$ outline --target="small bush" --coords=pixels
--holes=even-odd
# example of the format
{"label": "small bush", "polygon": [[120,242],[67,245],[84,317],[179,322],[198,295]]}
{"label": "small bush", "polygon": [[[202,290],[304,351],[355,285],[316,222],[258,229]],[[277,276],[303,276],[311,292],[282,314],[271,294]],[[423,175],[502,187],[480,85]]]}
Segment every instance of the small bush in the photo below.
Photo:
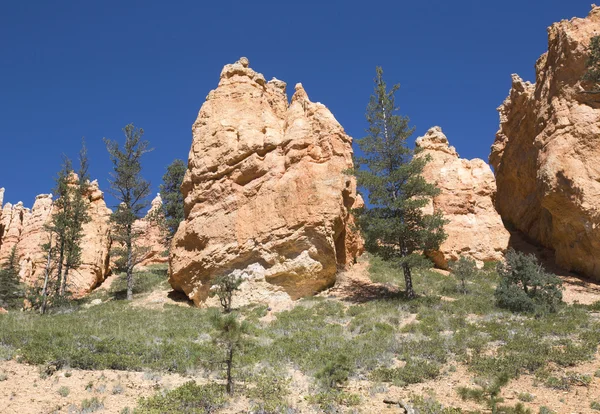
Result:
{"label": "small bush", "polygon": [[323,368],[316,373],[315,378],[320,381],[320,382],[324,389],[331,388],[337,388],[347,382],[352,368],[348,356],[344,354],[338,354],[329,361],[326,364]]}
{"label": "small bush", "polygon": [[590,404],[590,408],[594,410],[600,411],[600,402],[594,401],[593,400]]}
{"label": "small bush", "polygon": [[458,260],[450,263],[450,267],[451,271],[455,276],[459,282],[459,291],[464,294],[468,293],[467,285],[466,287],[467,282],[472,281],[477,275],[478,271],[475,260],[469,257],[461,255]]}
{"label": "small bush", "polygon": [[290,392],[289,387],[291,380],[275,373],[274,371],[264,371],[253,376],[254,387],[248,389],[246,396],[252,400],[252,412],[257,413],[274,413],[285,412],[288,407],[286,399]]}
{"label": "small bush", "polygon": [[112,389],[111,393],[114,395],[122,394],[124,391],[124,389],[122,385],[120,384],[116,384]]}
{"label": "small bush", "polygon": [[81,404],[81,413],[84,414],[92,413],[103,409],[104,408],[104,404],[95,397],[94,397],[89,400],[88,399],[84,399]]}
{"label": "small bush", "polygon": [[2,372],[1,374],[0,372],[0,382],[5,381],[9,378],[8,377],[6,373]]}
{"label": "small bush", "polygon": [[552,410],[545,406],[541,406],[539,410],[539,414],[556,414],[556,412]]}
{"label": "small bush", "polygon": [[562,302],[562,282],[557,276],[546,272],[533,255],[527,255],[510,249],[506,256],[506,263],[498,263],[497,270],[500,280],[495,292],[497,305],[515,312],[529,312],[539,314],[557,311],[559,306]]}
{"label": "small bush", "polygon": [[321,392],[317,394],[309,396],[305,399],[311,404],[317,405],[326,412],[339,412],[335,407],[341,405],[346,406],[355,406],[360,404],[361,400],[359,395],[337,390],[328,390],[330,391]]}
{"label": "small bush", "polygon": [[531,394],[526,392],[522,392],[524,393],[519,393],[518,398],[520,401],[525,402],[531,402],[533,401],[535,397]]}
{"label": "small bush", "polygon": [[69,395],[70,391],[70,389],[69,388],[65,386],[61,386],[58,390],[58,394],[63,397],[67,397]]}
{"label": "small bush", "polygon": [[135,411],[136,414],[174,414],[178,413],[201,414],[207,414],[214,413],[225,404],[226,400],[224,388],[217,384],[199,385],[191,381],[175,389],[165,393],[160,393],[154,396],[146,398],[141,398]]}

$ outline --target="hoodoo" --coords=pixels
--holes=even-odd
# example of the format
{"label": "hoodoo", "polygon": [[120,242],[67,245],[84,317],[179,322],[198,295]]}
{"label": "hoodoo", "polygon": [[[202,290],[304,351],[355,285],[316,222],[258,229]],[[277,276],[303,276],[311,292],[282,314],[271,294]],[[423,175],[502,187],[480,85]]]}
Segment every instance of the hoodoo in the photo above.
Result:
{"label": "hoodoo", "polygon": [[448,236],[438,251],[429,253],[437,266],[446,269],[449,261],[456,260],[462,255],[473,258],[479,263],[502,260],[503,254],[507,249],[510,236],[494,206],[496,187],[494,176],[489,165],[480,159],[469,160],[460,158],[454,147],[450,146],[447,138],[439,127],[432,127],[424,136],[417,139],[416,146],[422,150],[418,156],[429,156],[430,160],[425,166],[423,175],[429,182],[436,183],[441,192],[434,198],[428,208],[442,211],[448,223],[443,227]]}
{"label": "hoodoo", "polygon": [[557,264],[565,268],[600,280],[600,102],[597,94],[585,93],[592,86],[581,80],[586,70],[587,48],[592,37],[600,34],[600,7],[594,7],[586,19],[564,20],[548,28],[548,51],[541,56],[536,64],[536,84],[525,82],[517,75],[513,75],[511,93],[500,107],[500,127],[491,150],[490,161],[495,170],[497,183],[496,207],[503,219],[535,241],[555,251]]}
{"label": "hoodoo", "polygon": [[312,294],[335,283],[337,269],[353,262],[362,249],[361,239],[353,228],[350,209],[362,202],[356,191],[355,179],[345,173],[352,165],[352,141],[325,105],[311,102],[301,84],[297,84],[290,105],[286,93],[286,83],[276,79],[267,82],[263,76],[250,68],[247,59],[242,58],[237,62],[223,67],[218,88],[210,92],[193,126],[193,139],[188,166],[182,188],[185,199],[185,220],[180,226],[172,242],[170,254],[171,275],[170,282],[173,287],[184,292],[198,304],[206,298],[213,278],[219,275],[236,272],[244,276],[249,286],[264,287],[289,295],[293,299]]}

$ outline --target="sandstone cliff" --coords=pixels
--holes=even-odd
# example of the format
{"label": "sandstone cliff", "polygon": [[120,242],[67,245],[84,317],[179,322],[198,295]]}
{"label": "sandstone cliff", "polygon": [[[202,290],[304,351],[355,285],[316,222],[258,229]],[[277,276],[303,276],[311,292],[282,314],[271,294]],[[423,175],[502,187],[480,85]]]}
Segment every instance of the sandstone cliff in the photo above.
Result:
{"label": "sandstone cliff", "polygon": [[[43,275],[46,263],[46,255],[41,246],[48,242],[44,225],[49,222],[53,206],[52,195],[38,195],[31,211],[24,208],[21,202],[13,206],[8,202],[3,208],[0,225],[0,263],[4,263],[15,246],[20,269],[20,276],[23,282],[32,285],[40,282]],[[97,181],[93,181],[90,185],[88,195],[90,222],[86,223],[83,228],[84,236],[82,243],[82,265],[77,269],[72,271],[69,276],[69,290],[76,296],[81,296],[88,293],[103,280],[109,273],[108,258],[110,246],[109,221],[111,210],[107,208],[104,200],[103,193],[99,190]]]}
{"label": "sandstone cliff", "polygon": [[442,211],[448,222],[444,228],[448,237],[437,252],[432,252],[430,256],[438,267],[447,269],[449,261],[456,260],[462,255],[473,257],[481,266],[484,262],[502,260],[504,252],[507,248],[510,237],[494,207],[494,199],[496,192],[496,186],[494,176],[489,165],[480,159],[461,159],[439,127],[433,127],[425,135],[416,139],[416,146],[422,150],[419,156],[429,156],[430,160],[424,168],[423,175],[429,182],[436,183],[442,192],[433,199],[427,210],[431,214],[434,209]]}
{"label": "sandstone cliff", "polygon": [[168,263],[168,255],[166,255],[167,247],[165,241],[165,230],[161,228],[161,223],[164,222],[164,214],[162,210],[162,200],[159,193],[152,201],[150,209],[144,218],[136,221],[133,229],[141,235],[137,242],[139,246],[146,250],[145,256],[140,264],[143,267],[156,264]]}
{"label": "sandstone cliff", "polygon": [[500,127],[490,153],[490,161],[496,171],[497,189],[496,206],[503,219],[535,241],[555,250],[557,263],[568,269],[600,280],[600,105],[598,95],[583,93],[591,86],[582,82],[587,57],[586,48],[592,36],[600,34],[600,7],[594,7],[587,18],[559,22],[548,28],[548,51],[540,57],[536,64],[536,84],[530,84],[513,74],[511,93],[500,107]]}
{"label": "sandstone cliff", "polygon": [[224,66],[217,89],[210,92],[193,126],[193,138],[188,167],[182,188],[185,199],[185,219],[172,241],[170,257],[171,272],[170,283],[176,289],[184,292],[197,303],[205,299],[213,277],[237,271],[249,280],[246,284],[285,293],[292,298],[310,295],[335,283],[337,268],[353,262],[361,247],[351,227],[349,210],[357,200],[355,180],[343,172],[352,166],[351,139],[324,105],[311,102],[299,83],[289,105],[285,90],[287,84],[276,79],[266,82],[263,75],[249,68],[247,59],[242,58],[237,63]]}

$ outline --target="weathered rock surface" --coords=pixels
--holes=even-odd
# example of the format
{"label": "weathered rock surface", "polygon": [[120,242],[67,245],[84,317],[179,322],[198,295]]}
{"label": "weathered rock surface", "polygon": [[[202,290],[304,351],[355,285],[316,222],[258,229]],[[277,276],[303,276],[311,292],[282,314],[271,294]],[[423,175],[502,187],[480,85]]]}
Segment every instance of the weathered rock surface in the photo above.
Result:
{"label": "weathered rock surface", "polygon": [[164,214],[162,210],[162,199],[159,193],[152,201],[150,209],[144,218],[136,221],[133,229],[141,235],[137,241],[138,245],[147,251],[140,265],[144,267],[150,265],[168,263],[167,247],[165,245],[165,236],[164,232],[161,228],[159,223],[164,220]]}
{"label": "weathered rock surface", "polygon": [[[19,202],[13,207],[9,202],[3,207],[0,225],[0,263],[5,262],[15,246],[20,269],[20,276],[23,282],[32,285],[39,283],[43,276],[47,257],[41,246],[48,242],[48,234],[44,228],[50,219],[53,206],[52,195],[38,195],[31,211],[23,207],[23,203]],[[103,193],[99,190],[97,181],[92,181],[90,185],[88,194],[90,222],[83,225],[84,237],[82,241],[82,264],[78,269],[72,270],[69,276],[69,290],[76,296],[83,296],[104,280],[109,271],[110,228],[109,221],[111,210],[107,208],[104,200]]]}
{"label": "weathered rock surface", "polygon": [[22,202],[18,202],[14,206],[10,203],[5,204],[2,209],[2,215],[0,225],[0,264],[4,264],[9,257],[13,248],[16,246],[20,239],[23,228],[23,224],[27,219],[30,214],[30,210],[24,207]]}
{"label": "weathered rock surface", "polygon": [[19,263],[20,277],[22,281],[30,285],[34,284],[44,272],[47,256],[42,247],[45,244],[49,242],[48,233],[43,226],[49,221],[53,205],[53,198],[52,194],[42,194],[37,196],[30,213],[26,215],[22,225],[22,231],[18,241],[16,251]]}
{"label": "weathered rock surface", "polygon": [[257,286],[265,280],[275,290],[284,292],[293,299],[312,294],[335,283],[337,268],[352,263],[362,247],[349,226],[350,218],[349,210],[357,201],[355,179],[342,173],[352,166],[351,139],[324,105],[311,102],[302,86],[298,84],[290,105],[285,92],[286,84],[276,79],[266,82],[263,76],[248,67],[246,58],[224,67],[218,88],[210,92],[193,126],[193,139],[188,168],[182,188],[185,199],[185,218],[172,242],[170,257],[171,272],[170,283],[176,289],[184,292],[197,303],[206,299],[211,280],[218,275],[239,272],[245,276],[249,284]]}
{"label": "weathered rock surface", "polygon": [[430,160],[424,168],[423,175],[427,181],[437,184],[441,191],[439,195],[434,197],[427,209],[427,213],[432,213],[434,209],[441,211],[449,222],[444,227],[448,237],[437,252],[433,252],[429,255],[438,267],[447,269],[449,261],[457,260],[460,255],[472,257],[481,265],[485,262],[501,260],[508,245],[510,236],[494,206],[496,187],[494,176],[489,165],[480,159],[465,160],[460,158],[454,147],[450,146],[440,127],[432,127],[425,135],[416,139],[416,146],[423,149],[419,156],[429,156]]}
{"label": "weathered rock surface", "polygon": [[555,251],[557,263],[568,269],[600,280],[600,106],[598,95],[582,93],[593,86],[581,81],[586,69],[585,64],[587,57],[586,48],[592,36],[600,34],[600,7],[594,7],[586,19],[576,18],[554,24],[548,30],[548,51],[540,57],[536,64],[536,84],[530,84],[513,74],[511,93],[500,107],[500,127],[490,153],[490,161],[496,171],[497,189],[496,206],[503,219],[535,241]]}

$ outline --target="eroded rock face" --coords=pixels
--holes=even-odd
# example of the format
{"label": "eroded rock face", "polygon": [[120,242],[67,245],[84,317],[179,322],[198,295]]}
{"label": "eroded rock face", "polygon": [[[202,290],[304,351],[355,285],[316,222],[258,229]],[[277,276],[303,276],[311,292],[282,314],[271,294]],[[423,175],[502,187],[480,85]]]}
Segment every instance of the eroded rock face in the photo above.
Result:
{"label": "eroded rock face", "polygon": [[164,214],[162,210],[162,199],[159,193],[157,196],[152,200],[150,209],[144,218],[135,222],[134,227],[135,231],[140,233],[140,237],[137,241],[139,246],[147,250],[146,254],[140,265],[144,267],[150,265],[168,263],[168,255],[166,255],[167,248],[165,245],[165,234],[159,223],[164,220]]}
{"label": "eroded rock face", "polygon": [[[15,246],[22,281],[30,285],[41,283],[45,270],[47,255],[42,246],[48,242],[48,233],[44,227],[50,220],[53,207],[52,195],[48,194],[38,195],[31,211],[23,207],[23,203],[19,202],[13,207],[9,202],[3,208],[0,224],[0,263],[6,262],[11,252]],[[85,295],[105,279],[109,272],[109,251],[111,242],[109,221],[111,210],[107,208],[104,200],[103,193],[99,190],[97,181],[92,181],[90,185],[88,194],[90,222],[86,223],[83,228],[84,236],[82,242],[82,263],[78,269],[71,270],[68,280],[70,292],[77,297]]]}
{"label": "eroded rock face", "polygon": [[0,225],[0,233],[1,237],[0,242],[0,263],[4,264],[9,257],[13,248],[15,248],[21,237],[23,230],[23,225],[30,214],[30,210],[24,207],[22,202],[18,202],[14,206],[10,203],[5,204],[2,209],[2,213]]}
{"label": "eroded rock face", "polygon": [[580,81],[586,70],[585,64],[587,57],[586,48],[592,36],[600,34],[600,7],[594,7],[587,18],[558,22],[548,29],[548,51],[539,58],[536,65],[536,84],[530,84],[513,74],[511,93],[500,107],[500,127],[490,153],[490,161],[496,171],[497,189],[496,206],[503,219],[535,241],[555,250],[557,263],[569,270],[600,279],[600,106],[597,95],[582,93],[593,86]]}
{"label": "eroded rock face", "polygon": [[510,236],[494,206],[496,187],[494,176],[489,165],[480,159],[465,160],[460,158],[454,147],[450,146],[440,127],[432,127],[425,135],[416,139],[416,146],[423,149],[419,156],[429,156],[430,160],[424,168],[423,175],[429,182],[436,183],[441,192],[433,199],[427,210],[428,215],[434,210],[440,210],[448,221],[444,228],[448,236],[437,252],[432,252],[430,256],[438,267],[447,269],[449,261],[457,260],[462,255],[473,257],[481,266],[484,262],[501,260],[508,246]]}
{"label": "eroded rock face", "polygon": [[355,179],[342,173],[352,166],[351,139],[324,105],[310,101],[303,87],[299,83],[289,106],[285,91],[286,83],[275,79],[266,82],[263,76],[249,68],[247,58],[223,68],[218,88],[210,92],[193,126],[193,140],[182,190],[185,197],[185,219],[172,242],[170,260],[171,269],[170,282],[173,287],[184,292],[197,303],[205,300],[213,278],[221,274],[243,272],[249,285],[265,282],[294,299],[312,294],[334,284],[338,267],[353,262],[362,246],[348,225],[350,221],[349,209],[357,202]]}
{"label": "eroded rock face", "polygon": [[22,225],[22,230],[17,245],[16,252],[19,264],[19,272],[21,280],[29,285],[33,285],[40,277],[44,272],[47,260],[47,255],[42,246],[50,241],[48,233],[43,226],[49,221],[53,206],[53,198],[52,194],[42,194],[37,196],[30,213],[26,215]]}

